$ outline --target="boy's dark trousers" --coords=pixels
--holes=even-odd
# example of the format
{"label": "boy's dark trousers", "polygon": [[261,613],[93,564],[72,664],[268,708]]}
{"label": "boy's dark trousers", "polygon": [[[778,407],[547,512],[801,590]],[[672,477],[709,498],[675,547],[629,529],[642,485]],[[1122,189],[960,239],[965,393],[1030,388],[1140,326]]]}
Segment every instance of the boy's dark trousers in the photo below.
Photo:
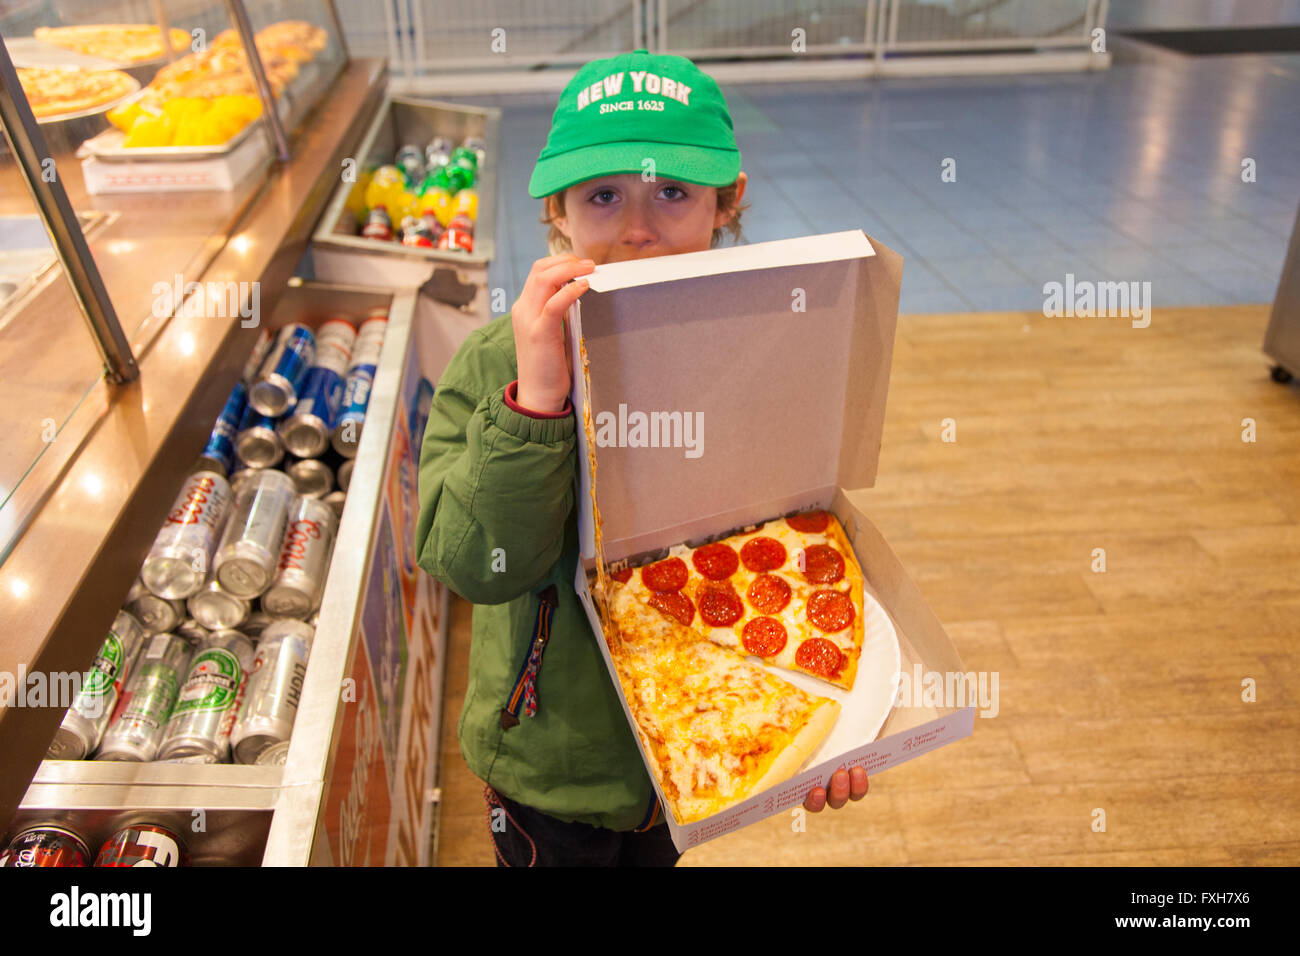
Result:
{"label": "boy's dark trousers", "polygon": [[495,845],[498,866],[674,866],[681,855],[672,842],[667,825],[662,823],[644,832],[611,830],[576,822],[565,822],[506,798],[489,787],[485,787],[490,835]]}

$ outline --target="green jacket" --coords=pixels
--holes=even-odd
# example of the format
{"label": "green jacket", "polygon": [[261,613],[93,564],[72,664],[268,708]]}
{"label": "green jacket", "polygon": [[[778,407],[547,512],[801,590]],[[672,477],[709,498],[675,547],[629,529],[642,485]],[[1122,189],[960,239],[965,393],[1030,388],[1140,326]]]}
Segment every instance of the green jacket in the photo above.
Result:
{"label": "green jacket", "polygon": [[[579,559],[575,481],[576,417],[534,418],[508,407],[504,392],[519,377],[510,314],[471,332],[438,382],[422,444],[418,482],[420,507],[416,544],[419,566],[474,605],[468,685],[457,731],[462,753],[471,770],[504,796],[558,818],[621,830],[639,828],[657,819],[655,795],[601,652],[572,584]],[[527,717],[516,693],[540,623],[541,596],[551,584],[557,595],[536,681],[537,713]],[[502,715],[510,705],[517,717]]]}

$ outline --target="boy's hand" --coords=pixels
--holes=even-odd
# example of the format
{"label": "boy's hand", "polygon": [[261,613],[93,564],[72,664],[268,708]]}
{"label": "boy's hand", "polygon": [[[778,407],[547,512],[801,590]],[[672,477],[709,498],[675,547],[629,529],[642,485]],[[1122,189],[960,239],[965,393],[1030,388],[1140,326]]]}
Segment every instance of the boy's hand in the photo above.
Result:
{"label": "boy's hand", "polygon": [[520,406],[537,412],[560,412],[571,389],[572,366],[564,319],[569,308],[588,287],[586,279],[578,278],[594,271],[594,261],[571,254],[561,254],[540,259],[534,262],[519,298],[514,305],[511,312],[519,374],[516,397]]}
{"label": "boy's hand", "polygon": [[826,788],[818,787],[811,791],[804,803],[804,808],[810,812],[819,812],[828,804],[833,809],[840,809],[850,800],[859,801],[867,794],[869,786],[866,770],[861,767],[855,767],[850,771],[838,770],[833,774],[830,784],[829,800]]}

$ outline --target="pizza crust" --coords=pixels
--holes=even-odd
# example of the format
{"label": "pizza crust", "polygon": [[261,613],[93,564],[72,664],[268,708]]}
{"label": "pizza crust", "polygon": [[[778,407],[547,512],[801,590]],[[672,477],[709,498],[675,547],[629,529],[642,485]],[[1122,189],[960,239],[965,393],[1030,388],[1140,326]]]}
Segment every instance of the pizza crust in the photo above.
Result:
{"label": "pizza crust", "polygon": [[796,774],[827,738],[839,717],[842,706],[837,702],[829,699],[813,713],[810,720],[772,764],[764,775],[756,781],[751,790],[751,795],[759,793],[788,779]]}

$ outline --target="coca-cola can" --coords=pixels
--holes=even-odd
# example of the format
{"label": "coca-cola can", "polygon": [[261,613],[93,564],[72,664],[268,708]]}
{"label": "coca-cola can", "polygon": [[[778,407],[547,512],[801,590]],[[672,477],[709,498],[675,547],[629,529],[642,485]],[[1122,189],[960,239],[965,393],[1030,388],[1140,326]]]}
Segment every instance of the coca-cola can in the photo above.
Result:
{"label": "coca-cola can", "polygon": [[337,531],[337,515],[327,503],[310,498],[300,498],[295,506],[285,533],[277,567],[277,576],[261,600],[262,607],[272,615],[302,619],[311,614],[319,605]]}
{"label": "coca-cola can", "polygon": [[334,489],[334,474],[330,467],[321,459],[309,459],[294,460],[286,465],[285,471],[293,480],[297,494],[305,497],[322,498]]}
{"label": "coca-cola can", "polygon": [[115,832],[103,845],[94,863],[95,867],[121,867],[134,866],[177,867],[189,865],[189,855],[178,834],[173,830],[158,825],[146,823],[136,823]]}
{"label": "coca-cola can", "polygon": [[246,692],[231,737],[235,760],[240,763],[255,763],[264,750],[276,744],[289,740],[299,704],[314,631],[310,625],[298,620],[278,620],[266,629],[260,642]]}
{"label": "coca-cola can", "polygon": [[110,721],[125,684],[129,680],[132,664],[145,640],[145,632],[137,620],[128,612],[120,610],[99,650],[91,670],[85,675],[79,692],[66,714],[47,751],[47,758],[72,760],[81,759],[93,752],[98,745]]}
{"label": "coca-cola can", "polygon": [[82,867],[90,865],[91,855],[87,844],[74,832],[64,827],[45,825],[27,829],[17,835],[0,855],[0,867]]}
{"label": "coca-cola can", "polygon": [[146,633],[158,633],[172,630],[185,620],[186,605],[184,599],[170,600],[157,596],[146,587],[138,577],[128,594],[124,605],[135,616]]}
{"label": "coca-cola can", "polygon": [[212,471],[199,471],[189,476],[166,519],[141,570],[140,577],[151,593],[168,600],[184,599],[198,591],[206,580],[222,525],[232,502],[231,489],[225,477]]}
{"label": "coca-cola can", "polygon": [[240,492],[218,549],[214,565],[217,579],[225,590],[238,597],[253,598],[263,593],[273,580],[284,532],[295,496],[294,481],[280,471],[264,470],[247,478]]}
{"label": "coca-cola can", "polygon": [[204,588],[190,598],[188,602],[189,613],[197,624],[208,632],[238,627],[246,620],[250,613],[251,603],[249,599],[239,597],[230,593],[214,578],[207,583]]}
{"label": "coca-cola can", "polygon": [[230,733],[243,695],[248,672],[254,660],[255,650],[253,641],[237,630],[214,632],[199,648],[190,663],[189,671],[172,712],[158,755],[162,759],[208,755],[220,762],[228,762]]}

